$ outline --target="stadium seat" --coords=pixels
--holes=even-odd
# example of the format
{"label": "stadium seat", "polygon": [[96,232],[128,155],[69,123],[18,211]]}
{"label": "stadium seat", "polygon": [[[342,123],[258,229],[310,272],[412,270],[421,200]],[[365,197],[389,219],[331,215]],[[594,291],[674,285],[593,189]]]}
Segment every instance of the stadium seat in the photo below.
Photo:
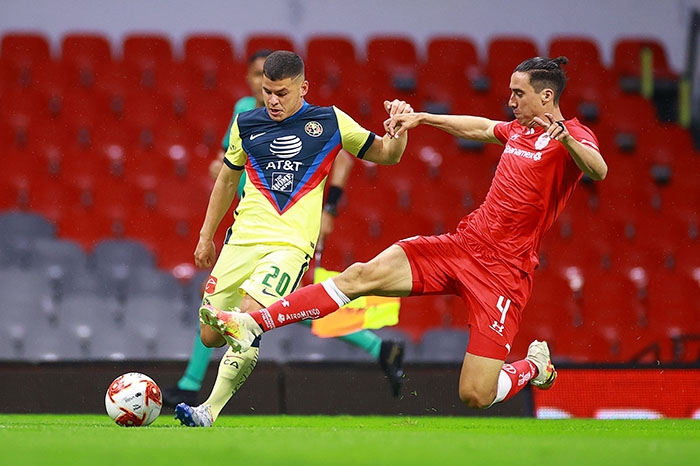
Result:
{"label": "stadium seat", "polygon": [[[682,362],[696,362],[698,355],[684,352],[682,336],[700,336],[700,327],[697,317],[700,312],[700,290],[697,277],[693,277],[692,272],[681,268],[674,269],[658,268],[650,274],[648,290],[649,308],[649,328],[656,331],[665,361]],[[674,340],[679,344],[676,348],[672,346]]]}
{"label": "stadium seat", "polygon": [[0,96],[2,105],[0,112],[0,119],[12,127],[15,134],[15,144],[22,145],[22,135],[17,133],[20,131],[28,132],[28,127],[33,123],[47,120],[51,117],[48,99],[43,95],[30,89],[22,88],[7,90]]}
{"label": "stadium seat", "polygon": [[508,87],[511,75],[516,66],[526,59],[540,55],[537,46],[531,38],[522,36],[495,36],[489,42],[487,46],[487,57],[485,67],[483,71],[488,83],[486,90],[493,96],[503,96],[507,98],[508,94]]}
{"label": "stadium seat", "polygon": [[204,70],[208,69],[227,70],[231,66],[234,61],[236,56],[233,45],[227,36],[218,34],[193,34],[187,36],[184,41],[184,61],[185,63],[199,67]]}
{"label": "stadium seat", "polygon": [[265,49],[274,51],[277,50],[287,50],[297,52],[296,48],[292,39],[288,35],[273,33],[259,33],[255,34],[251,34],[245,38],[245,44],[244,48],[245,52],[245,56],[240,59],[246,63],[248,58],[258,51]]}
{"label": "stadium seat", "polygon": [[451,309],[445,308],[435,308],[435,296],[413,296],[401,299],[401,308],[399,316],[399,323],[394,327],[408,334],[414,342],[418,343],[426,329],[448,327],[451,323],[452,317]]}
{"label": "stadium seat", "polygon": [[380,128],[386,117],[386,111],[383,107],[383,101],[392,95],[407,100],[415,99],[417,90],[419,88],[418,75],[421,65],[415,45],[410,37],[399,35],[377,35],[368,38],[365,46],[366,54],[366,61],[363,66],[364,71],[359,87],[355,90],[360,98],[362,122],[369,128]]}
{"label": "stadium seat", "polygon": [[406,36],[387,36],[373,36],[367,39],[366,46],[367,72],[371,77],[372,82],[381,89],[392,90],[401,93],[410,94],[414,93],[417,87],[418,71],[420,64],[419,57],[412,39]]}
{"label": "stadium seat", "polygon": [[111,63],[113,59],[111,45],[108,39],[101,34],[95,33],[69,33],[64,35],[61,41],[61,63],[66,69],[69,76],[68,81],[73,84],[85,88],[92,88],[95,84],[96,78],[95,73],[100,64],[106,64]]}
{"label": "stadium seat", "polygon": [[42,76],[38,69],[44,64],[51,63],[52,60],[48,38],[39,33],[22,32],[10,33],[3,34],[0,44],[0,57],[5,73],[9,75],[5,77],[17,87],[30,88]]}
{"label": "stadium seat", "polygon": [[593,38],[586,36],[560,36],[552,39],[548,46],[548,56],[552,58],[563,56],[568,57],[568,64],[564,66],[567,77],[566,89],[562,96],[562,108],[573,110],[587,124],[595,123],[599,117],[602,103],[608,93],[607,89],[615,85],[612,76],[608,71],[601,58],[598,44]]}
{"label": "stadium seat", "polygon": [[223,85],[226,81],[226,75],[231,74],[242,77],[245,73],[244,61],[238,61],[232,42],[226,36],[215,34],[194,34],[186,37],[184,44],[184,56],[183,63],[194,71],[193,87],[198,90],[205,91],[222,90]]}
{"label": "stadium seat", "polygon": [[53,300],[57,302],[62,301],[67,289],[71,289],[75,280],[87,271],[87,256],[78,243],[74,241],[56,238],[35,239],[31,248],[31,268],[37,271],[42,272],[47,276],[50,282],[50,288]]}
{"label": "stadium seat", "polygon": [[143,89],[153,90],[158,88],[161,79],[165,78],[164,68],[174,60],[172,48],[169,40],[166,36],[158,34],[129,34],[123,39],[122,46],[121,67],[126,74],[129,83]]}
{"label": "stadium seat", "polygon": [[463,362],[469,340],[469,332],[465,330],[444,328],[435,328],[427,330],[422,334],[418,348],[417,357],[417,362],[430,363],[460,364]]}
{"label": "stadium seat", "polygon": [[349,38],[342,36],[317,35],[310,37],[306,44],[306,55],[305,60],[307,80],[310,84],[310,101],[318,105],[335,105],[355,117],[359,111],[359,105],[355,90],[359,83],[358,76],[360,68],[354,43]]}
{"label": "stadium seat", "polygon": [[435,36],[428,39],[426,61],[422,64],[418,79],[419,83],[419,93],[425,105],[447,105],[444,110],[449,110],[450,101],[468,90],[467,84],[478,75],[480,67],[480,60],[475,43],[470,39],[465,37],[445,36]]}
{"label": "stadium seat", "polygon": [[0,237],[8,239],[23,239],[30,240],[42,238],[54,238],[56,234],[56,227],[44,217],[35,213],[18,211],[0,212]]}
{"label": "stadium seat", "polygon": [[641,87],[640,81],[642,73],[643,53],[650,53],[651,57],[652,75],[657,85],[675,81],[679,78],[670,67],[668,63],[664,46],[655,39],[648,37],[625,37],[616,41],[613,45],[613,58],[612,71],[620,88],[628,92],[639,92]]}
{"label": "stadium seat", "polygon": [[[17,326],[16,332],[26,335],[32,325],[47,321],[52,312],[49,279],[43,272],[12,266],[0,267],[0,293],[3,298],[0,304],[0,327],[7,331],[11,331],[13,326]],[[26,339],[28,345],[32,339]],[[18,339],[14,343],[21,343]]]}
{"label": "stadium seat", "polygon": [[370,355],[345,342],[337,338],[321,338],[312,334],[310,329],[307,325],[301,324],[287,326],[291,327],[289,331],[292,336],[292,344],[290,345],[286,354],[285,360],[289,362],[323,362],[327,361],[338,362],[343,361],[372,360]]}
{"label": "stadium seat", "polygon": [[49,61],[51,58],[50,48],[48,39],[42,34],[25,32],[19,32],[15,33],[4,33],[0,45],[0,55],[5,60],[20,64],[33,63],[44,61]]}
{"label": "stadium seat", "polygon": [[109,240],[103,240],[97,243],[92,251],[91,259],[96,271],[101,272],[108,272],[117,268],[140,267],[153,267],[155,260],[153,253],[137,240],[131,239],[123,239],[119,240],[111,239]]}

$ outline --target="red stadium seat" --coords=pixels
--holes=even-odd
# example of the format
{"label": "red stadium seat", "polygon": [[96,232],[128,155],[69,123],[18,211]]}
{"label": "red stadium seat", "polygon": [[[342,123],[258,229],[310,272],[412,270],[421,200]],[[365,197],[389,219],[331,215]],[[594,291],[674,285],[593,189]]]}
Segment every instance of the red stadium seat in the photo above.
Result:
{"label": "red stadium seat", "polygon": [[287,50],[297,52],[296,48],[292,39],[286,35],[273,33],[265,34],[260,33],[248,36],[245,40],[245,57],[243,57],[243,61],[247,62],[247,59],[257,52],[264,49],[268,49],[273,51],[278,50]]}
{"label": "red stadium seat", "polygon": [[103,63],[111,63],[113,59],[112,54],[111,45],[106,37],[100,34],[82,33],[69,33],[64,36],[61,43],[61,62],[63,66],[67,68],[70,82],[78,85],[82,87],[90,88],[94,86],[96,69]]}
{"label": "red stadium seat", "polygon": [[508,88],[510,81],[510,77],[516,66],[525,60],[539,55],[538,48],[532,39],[527,37],[513,36],[496,36],[490,40],[487,49],[487,60],[484,71],[489,81],[489,94],[498,96],[501,95],[508,96]]}
{"label": "red stadium seat", "polygon": [[599,116],[601,106],[609,89],[615,85],[612,76],[608,71],[601,59],[598,43],[590,37],[563,36],[552,39],[549,44],[548,57],[553,58],[564,56],[568,58],[568,64],[564,66],[567,77],[567,85],[562,97],[562,106],[569,111],[574,111],[586,124],[595,123]]}
{"label": "red stadium seat", "polygon": [[0,45],[0,55],[4,61],[23,67],[33,65],[37,63],[50,61],[52,57],[50,51],[49,41],[43,34],[27,33],[4,33]]}
{"label": "red stadium seat", "polygon": [[429,39],[427,46],[427,55],[426,60],[421,67],[418,80],[420,97],[427,103],[449,105],[450,101],[462,94],[469,88],[468,83],[479,75],[480,61],[477,48],[473,41],[465,37],[443,36],[437,36]]}
{"label": "red stadium seat", "polygon": [[163,68],[174,60],[173,53],[169,39],[165,35],[153,34],[131,34],[124,38],[122,46],[122,67],[132,85],[147,89],[153,89],[157,88],[161,80],[165,78]]}
{"label": "red stadium seat", "polygon": [[644,53],[651,53],[653,79],[657,81],[675,81],[679,77],[670,67],[667,61],[666,52],[663,45],[653,38],[635,37],[626,37],[615,42],[613,46],[613,61],[612,70],[619,86],[628,91],[640,91],[640,79],[642,72],[642,58]]}
{"label": "red stadium seat", "polygon": [[189,68],[194,76],[193,89],[199,91],[209,91],[222,90],[224,84],[228,81],[226,77],[231,74],[241,77],[245,74],[246,68],[242,61],[237,60],[233,45],[225,35],[194,34],[187,37],[184,44],[184,64]]}
{"label": "red stadium seat", "polygon": [[357,76],[360,71],[355,47],[352,41],[348,38],[340,36],[312,36],[306,44],[306,56],[305,61],[307,78],[310,84],[310,100],[318,105],[335,105],[355,117],[359,110],[355,90],[359,82]]}
{"label": "red stadium seat", "polygon": [[364,72],[358,77],[360,81],[355,91],[358,95],[361,111],[359,116],[361,123],[367,127],[378,131],[386,117],[386,112],[383,106],[383,101],[390,98],[401,98],[411,101],[415,101],[419,85],[418,80],[418,72],[421,66],[415,46],[411,38],[407,36],[381,35],[368,38],[366,46],[366,61],[360,60],[363,65]]}
{"label": "red stadium seat", "polygon": [[212,67],[216,69],[227,69],[235,59],[234,46],[227,36],[215,34],[194,34],[186,37],[184,43],[184,62],[188,64],[207,69]]}
{"label": "red stadium seat", "polygon": [[142,65],[149,65],[172,61],[173,59],[173,54],[170,41],[166,36],[159,34],[129,34],[123,39],[122,48],[122,61],[125,63],[132,63]]}

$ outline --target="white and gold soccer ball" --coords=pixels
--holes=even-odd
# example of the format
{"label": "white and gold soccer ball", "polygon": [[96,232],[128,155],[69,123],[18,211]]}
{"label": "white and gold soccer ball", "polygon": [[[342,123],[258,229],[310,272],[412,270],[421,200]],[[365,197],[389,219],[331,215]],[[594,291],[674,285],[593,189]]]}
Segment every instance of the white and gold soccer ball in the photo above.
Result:
{"label": "white and gold soccer ball", "polygon": [[118,425],[129,427],[150,425],[159,416],[162,406],[162,395],[160,389],[153,379],[144,374],[136,372],[130,372],[117,377],[110,385],[105,396],[105,405],[107,413]]}

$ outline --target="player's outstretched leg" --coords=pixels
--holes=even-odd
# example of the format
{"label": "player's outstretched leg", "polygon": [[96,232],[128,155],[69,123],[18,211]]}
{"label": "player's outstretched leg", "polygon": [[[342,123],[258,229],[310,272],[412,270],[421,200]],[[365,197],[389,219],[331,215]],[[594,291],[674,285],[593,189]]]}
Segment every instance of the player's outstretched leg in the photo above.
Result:
{"label": "player's outstretched leg", "polygon": [[211,410],[209,405],[201,405],[193,408],[185,403],[180,403],[175,408],[175,418],[179,420],[181,424],[190,427],[211,427],[213,424],[213,420]]}
{"label": "player's outstretched leg", "polygon": [[379,361],[382,368],[386,374],[390,383],[393,396],[398,398],[404,379],[403,365],[404,349],[404,342],[389,341],[382,341],[381,345]]}
{"label": "player's outstretched leg", "polygon": [[202,323],[211,327],[224,338],[229,346],[236,352],[246,352],[251,346],[256,337],[260,336],[263,332],[261,328],[249,314],[241,312],[236,308],[233,312],[224,311],[220,310],[209,304],[205,304],[199,309],[200,319]]}
{"label": "player's outstretched leg", "polygon": [[538,371],[538,375],[531,380],[530,383],[537,388],[545,390],[550,388],[554,383],[557,377],[557,373],[551,361],[550,352],[546,341],[542,341],[534,340],[529,346],[526,358],[537,366]]}

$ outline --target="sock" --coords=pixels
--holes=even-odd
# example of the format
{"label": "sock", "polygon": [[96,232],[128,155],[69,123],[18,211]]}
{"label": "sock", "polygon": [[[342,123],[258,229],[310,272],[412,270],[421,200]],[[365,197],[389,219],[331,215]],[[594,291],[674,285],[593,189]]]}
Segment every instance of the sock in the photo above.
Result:
{"label": "sock", "polygon": [[537,375],[538,371],[534,363],[525,359],[509,364],[504,364],[500,372],[498,381],[497,394],[491,405],[507,400],[522,390],[529,382],[533,378]]}
{"label": "sock", "polygon": [[213,418],[215,420],[231,397],[236,393],[245,382],[256,366],[258,359],[259,347],[252,347],[244,353],[239,353],[235,352],[229,347],[219,363],[219,368],[214,386],[208,398],[201,404],[206,405],[210,405]]}
{"label": "sock", "polygon": [[197,391],[201,389],[202,382],[206,373],[213,350],[213,348],[209,348],[203,345],[200,338],[199,329],[195,337],[194,342],[190,356],[189,361],[184,374],[177,383],[178,388],[182,390]]}
{"label": "sock", "polygon": [[349,298],[342,293],[331,279],[320,283],[304,287],[274,303],[267,308],[249,313],[264,331],[309,319],[317,319],[334,312],[344,305],[350,302]]}
{"label": "sock", "polygon": [[[374,358],[378,360],[380,355],[382,339],[373,332],[369,330],[359,330],[359,331],[342,336],[336,337],[347,343],[351,344],[362,349]],[[311,321],[302,321],[301,325],[311,326]]]}

